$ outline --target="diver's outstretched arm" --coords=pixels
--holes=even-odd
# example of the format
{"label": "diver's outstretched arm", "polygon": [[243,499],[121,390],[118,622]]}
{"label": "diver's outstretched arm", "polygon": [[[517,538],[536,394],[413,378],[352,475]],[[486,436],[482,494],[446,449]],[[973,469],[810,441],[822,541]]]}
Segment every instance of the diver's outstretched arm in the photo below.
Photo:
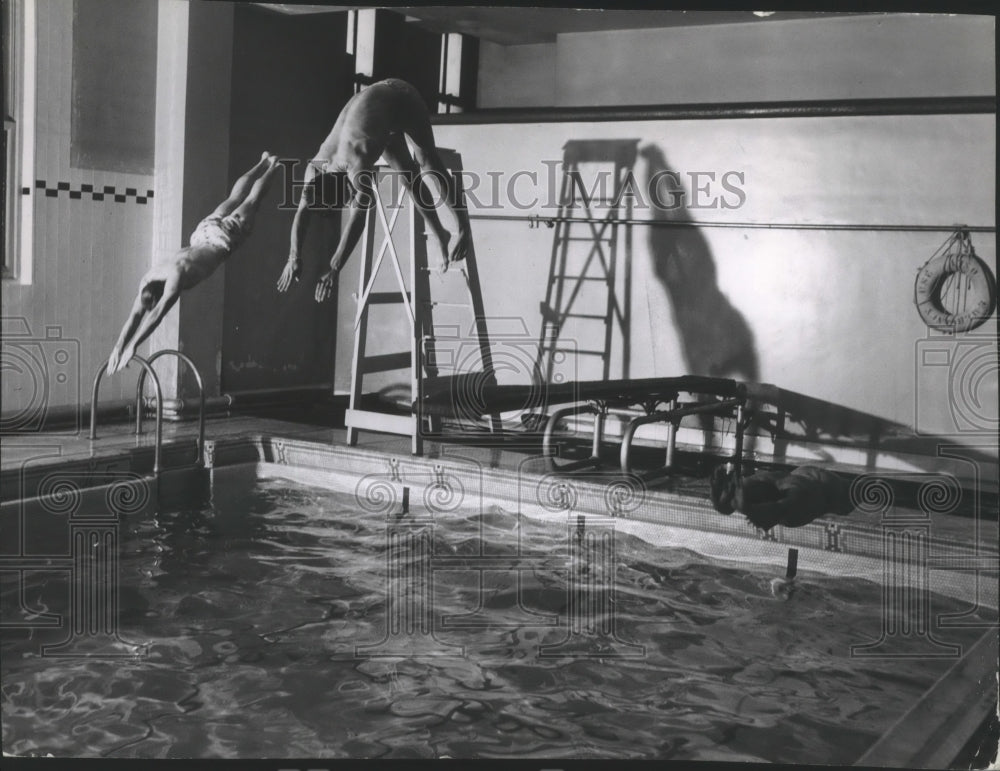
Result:
{"label": "diver's outstretched arm", "polygon": [[109,373],[123,370],[134,355],[137,347],[149,337],[159,324],[165,315],[177,301],[180,293],[178,277],[174,276],[166,280],[162,297],[152,309],[143,318],[134,336],[129,340],[125,349],[121,354],[117,367],[114,371],[109,368]]}
{"label": "diver's outstretched arm", "polygon": [[122,329],[108,360],[107,373],[117,372],[122,351],[140,323],[145,311],[141,298],[142,289],[137,294],[128,318]]}

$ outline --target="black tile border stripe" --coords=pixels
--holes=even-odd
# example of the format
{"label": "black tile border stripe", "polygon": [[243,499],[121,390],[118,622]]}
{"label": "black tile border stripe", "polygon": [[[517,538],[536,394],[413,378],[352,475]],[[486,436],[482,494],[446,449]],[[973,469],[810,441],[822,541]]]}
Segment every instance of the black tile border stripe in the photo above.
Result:
{"label": "black tile border stripe", "polygon": [[[112,199],[119,203],[133,202],[142,205],[147,204],[154,196],[154,191],[150,189],[145,191],[132,187],[128,187],[123,190],[111,185],[95,185],[91,183],[82,183],[76,190],[71,183],[64,181],[59,181],[52,183],[40,179],[35,181],[35,189],[49,198],[59,197],[62,193],[68,193],[70,199],[77,200],[84,200],[103,201]],[[22,187],[21,194],[29,197],[33,191],[30,187]]]}

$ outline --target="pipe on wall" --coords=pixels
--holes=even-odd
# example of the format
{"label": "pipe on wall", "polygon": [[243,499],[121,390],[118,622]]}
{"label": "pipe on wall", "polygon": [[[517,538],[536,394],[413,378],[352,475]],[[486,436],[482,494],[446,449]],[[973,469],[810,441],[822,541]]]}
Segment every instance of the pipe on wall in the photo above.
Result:
{"label": "pipe on wall", "polygon": [[857,99],[703,104],[643,105],[620,107],[489,108],[460,113],[439,114],[431,117],[433,125],[456,125],[512,123],[591,122],[616,122],[682,120],[720,120],[724,119],[915,115],[956,114],[990,114],[996,112],[996,96]]}

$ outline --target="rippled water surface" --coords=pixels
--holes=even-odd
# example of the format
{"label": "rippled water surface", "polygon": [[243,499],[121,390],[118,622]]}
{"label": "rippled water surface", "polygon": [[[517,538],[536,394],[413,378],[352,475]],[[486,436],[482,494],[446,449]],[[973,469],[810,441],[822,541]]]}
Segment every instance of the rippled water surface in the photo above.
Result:
{"label": "rippled water surface", "polygon": [[[567,757],[715,759],[851,763],[953,663],[947,660],[851,659],[850,646],[879,638],[882,588],[876,583],[802,573],[791,599],[772,594],[773,569],[751,570],[716,564],[687,550],[658,548],[619,532],[613,569],[593,551],[571,549],[573,527],[517,517],[503,508],[435,517],[430,561],[420,505],[399,521],[361,511],[352,496],[282,481],[263,481],[240,489],[217,490],[211,504],[126,522],[120,533],[120,638],[145,647],[145,655],[129,660],[40,657],[40,644],[60,641],[66,631],[5,631],[2,650],[3,749],[21,755],[136,757]],[[22,604],[34,609],[66,609],[66,575],[38,570],[27,574]],[[460,557],[493,556],[493,570],[475,570]],[[966,606],[935,596],[933,613],[963,611]],[[519,549],[525,561],[520,574],[502,568]],[[599,600],[611,582],[615,600],[610,617]],[[977,632],[941,634],[941,640],[969,643]],[[4,583],[4,608],[20,601]]]}

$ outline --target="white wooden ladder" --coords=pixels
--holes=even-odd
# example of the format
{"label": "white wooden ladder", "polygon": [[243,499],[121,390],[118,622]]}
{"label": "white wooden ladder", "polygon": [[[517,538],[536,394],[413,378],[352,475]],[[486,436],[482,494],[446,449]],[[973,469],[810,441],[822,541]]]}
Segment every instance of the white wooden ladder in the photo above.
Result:
{"label": "white wooden ladder", "polygon": [[[424,433],[440,434],[440,420],[423,414],[424,393],[429,378],[438,386],[442,380],[434,347],[433,308],[437,305],[462,306],[471,311],[483,372],[489,381],[494,379],[492,358],[474,249],[471,245],[464,261],[452,266],[445,276],[462,276],[470,300],[466,303],[435,302],[431,299],[429,273],[440,273],[440,269],[428,267],[423,218],[411,200],[404,208],[401,200],[389,215],[378,183],[385,175],[386,166],[381,162],[376,168],[374,205],[367,212],[362,245],[362,256],[354,331],[354,345],[349,403],[345,416],[348,445],[357,445],[360,429],[411,436],[411,453],[422,456]],[[409,415],[361,408],[364,375],[408,369],[410,373],[412,411]],[[372,304],[402,303],[410,334],[410,351],[373,354],[369,352],[368,317]],[[393,237],[393,230],[400,213],[405,207],[409,220],[409,269],[407,278],[402,266],[401,256]],[[399,289],[392,291],[372,291],[387,254]],[[489,418],[489,430],[496,434],[500,429],[499,414]],[[380,228],[383,236],[379,249],[375,250],[376,233]]]}

